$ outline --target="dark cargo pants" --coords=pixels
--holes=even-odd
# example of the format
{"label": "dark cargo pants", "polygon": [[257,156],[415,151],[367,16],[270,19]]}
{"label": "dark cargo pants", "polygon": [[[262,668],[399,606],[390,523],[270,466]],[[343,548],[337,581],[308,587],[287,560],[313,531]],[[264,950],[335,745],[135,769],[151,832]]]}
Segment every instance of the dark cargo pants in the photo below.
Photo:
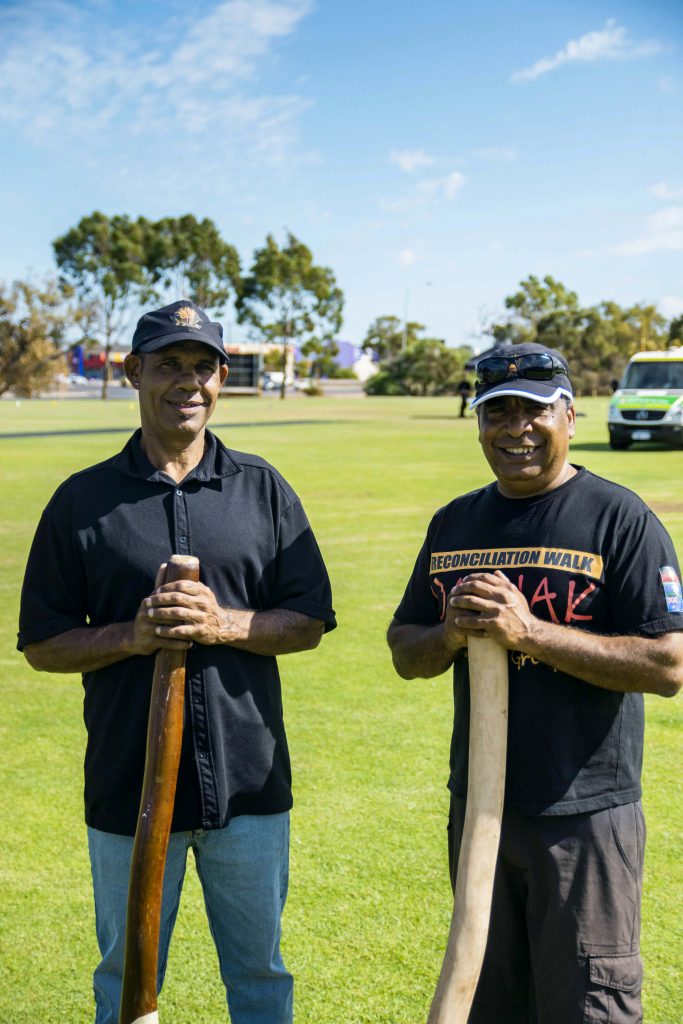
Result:
{"label": "dark cargo pants", "polygon": [[[639,951],[640,920],[645,828],[640,801],[588,814],[533,817],[510,813],[504,815],[487,950],[468,1024],[639,1024],[642,1020],[641,998],[642,964]],[[449,826],[449,860],[453,885],[464,824],[465,801],[452,796]]]}

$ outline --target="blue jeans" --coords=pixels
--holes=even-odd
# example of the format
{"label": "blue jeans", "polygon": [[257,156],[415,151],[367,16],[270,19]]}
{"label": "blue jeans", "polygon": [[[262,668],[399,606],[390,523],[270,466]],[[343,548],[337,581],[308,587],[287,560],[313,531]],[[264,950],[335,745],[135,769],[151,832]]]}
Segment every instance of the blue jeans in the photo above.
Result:
{"label": "blue jeans", "polygon": [[[293,980],[285,968],[280,951],[281,918],[288,887],[289,813],[284,814],[236,816],[225,829],[174,833],[170,837],[163,889],[159,952],[158,991],[163,983],[170,941],[180,901],[188,850],[192,849],[203,892],[210,929],[216,946],[232,1024],[292,1024]],[[117,1024],[123,973],[128,882],[134,838],[87,829],[94,890],[97,938],[102,959],[94,973],[96,1012],[95,1024]]]}

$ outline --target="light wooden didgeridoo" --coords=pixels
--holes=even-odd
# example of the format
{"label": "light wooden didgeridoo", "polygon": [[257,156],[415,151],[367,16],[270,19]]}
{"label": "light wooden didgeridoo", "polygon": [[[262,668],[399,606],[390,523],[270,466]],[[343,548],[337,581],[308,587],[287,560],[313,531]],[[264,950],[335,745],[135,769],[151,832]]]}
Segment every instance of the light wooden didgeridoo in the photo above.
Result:
{"label": "light wooden didgeridoo", "polygon": [[467,1024],[482,965],[488,935],[494,876],[500,837],[505,781],[508,713],[508,652],[490,638],[468,638],[470,693],[470,728],[467,807],[457,872],[453,912],[447,946],[439,979],[428,1018],[428,1024]]}
{"label": "light wooden didgeridoo", "polygon": [[[156,652],[149,714],[144,778],[131,865],[127,914],[124,971],[119,1024],[158,1024],[157,999],[157,973],[163,877],[173,812],[182,741],[185,679],[185,650],[162,649]],[[167,565],[163,583],[199,579],[199,562],[195,557],[173,555]]]}

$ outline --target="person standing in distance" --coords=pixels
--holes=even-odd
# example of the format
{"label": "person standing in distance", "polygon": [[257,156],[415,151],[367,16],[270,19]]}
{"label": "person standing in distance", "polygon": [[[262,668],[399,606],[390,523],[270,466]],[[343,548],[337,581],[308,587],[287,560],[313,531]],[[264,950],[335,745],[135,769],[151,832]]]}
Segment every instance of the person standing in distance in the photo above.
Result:
{"label": "person standing in distance", "polygon": [[[21,599],[19,648],[38,671],[82,672],[87,743],[85,762],[85,809],[101,961],[93,974],[97,1024],[117,1023],[122,981],[128,877],[144,769],[146,733],[155,652],[162,647],[187,649],[186,718],[163,894],[158,987],[162,985],[189,849],[193,851],[233,1024],[291,1024],[293,983],[280,954],[281,916],[287,894],[291,777],[276,656],[316,648],[324,632],[336,626],[327,571],[300,501],[281,475],[262,458],[228,449],[206,428],[228,370],[221,328],[193,303],[183,300],[141,316],[124,369],[139,397],[141,425],[118,455],[70,477],[55,493],[42,515],[29,556]],[[202,581],[160,584],[160,571],[173,553],[198,556]]]}
{"label": "person standing in distance", "polygon": [[643,692],[673,697],[683,683],[683,602],[677,559],[669,536],[649,508],[632,492],[569,462],[568,449],[576,427],[568,362],[557,351],[527,342],[478,361],[475,399],[480,445],[497,480],[448,504],[435,514],[387,636],[396,670],[405,679],[435,677],[453,665],[455,716],[450,761],[449,861],[454,885],[463,827],[467,789],[469,686],[466,643],[469,636],[489,636],[509,651],[510,703],[505,804],[487,949],[469,1024],[582,1024],[603,1019],[614,1024],[636,1024],[642,1020],[639,934],[645,829],[640,800],[643,747]]}
{"label": "person standing in distance", "polygon": [[467,377],[463,377],[458,385],[458,391],[461,401],[459,415],[460,418],[466,418],[467,403],[472,392],[472,386],[469,379]]}

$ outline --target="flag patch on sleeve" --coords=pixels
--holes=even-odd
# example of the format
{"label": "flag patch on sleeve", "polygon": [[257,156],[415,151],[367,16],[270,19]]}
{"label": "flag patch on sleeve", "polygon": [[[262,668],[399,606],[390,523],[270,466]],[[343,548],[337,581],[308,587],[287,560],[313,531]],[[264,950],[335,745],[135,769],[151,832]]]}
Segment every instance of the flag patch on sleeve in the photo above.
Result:
{"label": "flag patch on sleeve", "polygon": [[660,577],[665,596],[668,612],[683,612],[683,594],[680,580],[676,571],[672,566],[664,566],[659,569]]}

